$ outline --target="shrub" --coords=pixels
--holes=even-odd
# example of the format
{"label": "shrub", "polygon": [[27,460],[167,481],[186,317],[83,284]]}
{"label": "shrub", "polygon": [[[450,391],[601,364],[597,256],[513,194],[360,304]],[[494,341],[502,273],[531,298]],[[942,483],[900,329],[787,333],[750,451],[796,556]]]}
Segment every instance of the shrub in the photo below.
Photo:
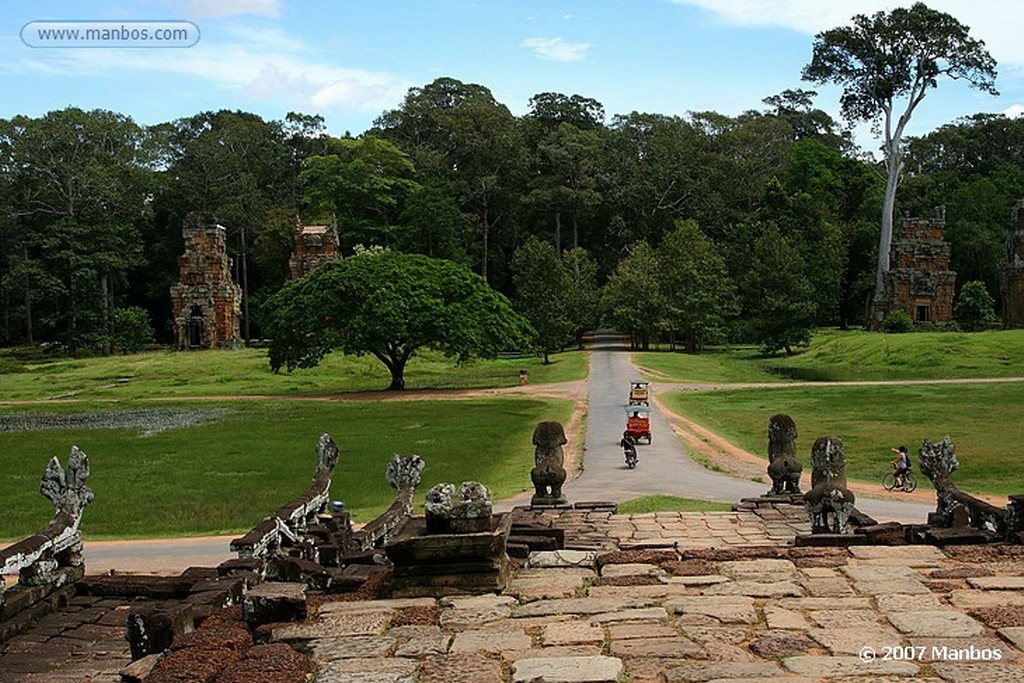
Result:
{"label": "shrub", "polygon": [[997,320],[994,310],[994,301],[981,281],[976,280],[965,283],[962,288],[954,309],[954,316],[959,326],[964,330],[975,331],[983,329]]}
{"label": "shrub", "polygon": [[888,333],[905,333],[913,331],[914,327],[912,321],[906,312],[898,309],[889,312],[886,316],[882,324],[882,331]]}
{"label": "shrub", "polygon": [[116,308],[113,313],[115,329],[113,339],[113,346],[124,354],[135,353],[140,351],[148,344],[154,343],[154,335],[147,312],[143,308],[134,306],[125,308]]}

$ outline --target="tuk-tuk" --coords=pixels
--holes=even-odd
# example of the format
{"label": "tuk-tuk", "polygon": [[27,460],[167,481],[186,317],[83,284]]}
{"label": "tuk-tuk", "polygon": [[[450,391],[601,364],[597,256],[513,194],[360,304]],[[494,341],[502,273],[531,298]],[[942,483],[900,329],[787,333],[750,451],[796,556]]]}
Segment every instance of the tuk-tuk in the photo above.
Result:
{"label": "tuk-tuk", "polygon": [[635,381],[631,383],[629,398],[629,405],[649,405],[649,387],[647,382],[639,381]]}
{"label": "tuk-tuk", "polygon": [[647,443],[651,444],[650,417],[650,407],[642,405],[627,405],[625,411],[627,416],[626,423],[626,428],[623,433],[623,437],[629,437],[635,440],[646,439]]}

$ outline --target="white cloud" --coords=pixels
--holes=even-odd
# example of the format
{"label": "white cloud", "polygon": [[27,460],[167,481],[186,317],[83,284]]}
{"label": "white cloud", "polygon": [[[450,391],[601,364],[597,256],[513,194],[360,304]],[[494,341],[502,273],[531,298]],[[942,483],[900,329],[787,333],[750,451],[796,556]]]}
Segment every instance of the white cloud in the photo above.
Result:
{"label": "white cloud", "polygon": [[[810,35],[845,24],[856,14],[872,14],[879,11],[891,11],[894,7],[907,6],[907,2],[888,0],[845,0],[841,2],[831,2],[820,0],[669,0],[675,4],[701,7],[727,23],[740,26],[779,26]],[[931,8],[951,15],[970,28],[970,35],[985,42],[987,48],[999,64],[1024,65],[1024,41],[1020,41],[1020,0],[928,0],[927,4]]]}
{"label": "white cloud", "polygon": [[564,62],[579,61],[585,58],[586,54],[593,45],[589,43],[570,43],[565,41],[560,37],[553,38],[533,37],[522,41],[521,46],[531,49],[536,57],[543,59]]}
{"label": "white cloud", "polygon": [[290,36],[276,29],[259,30],[237,27],[229,27],[230,41],[214,45],[201,42],[188,50],[69,50],[53,51],[30,60],[22,59],[13,67],[23,73],[32,71],[104,79],[120,79],[129,74],[143,74],[152,80],[176,76],[202,79],[225,91],[235,91],[254,101],[280,101],[293,110],[309,106],[326,113],[326,109],[373,111],[397,105],[413,83],[388,72],[349,68],[331,63]]}
{"label": "white cloud", "polygon": [[244,14],[251,14],[274,17],[281,16],[281,0],[186,0],[183,10],[187,19],[220,18]]}
{"label": "white cloud", "polygon": [[1000,112],[1005,116],[1009,118],[1016,118],[1024,116],[1024,105],[1019,104],[1015,104]]}

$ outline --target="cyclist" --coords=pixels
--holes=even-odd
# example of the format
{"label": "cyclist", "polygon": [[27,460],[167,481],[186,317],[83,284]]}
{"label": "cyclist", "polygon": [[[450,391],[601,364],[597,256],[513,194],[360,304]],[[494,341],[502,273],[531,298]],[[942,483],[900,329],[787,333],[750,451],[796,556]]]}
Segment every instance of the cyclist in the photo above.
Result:
{"label": "cyclist", "polygon": [[901,445],[897,448],[890,449],[899,455],[897,458],[891,461],[891,465],[894,467],[895,471],[896,488],[903,490],[906,486],[906,482],[905,475],[910,471],[911,465],[909,454],[906,447]]}

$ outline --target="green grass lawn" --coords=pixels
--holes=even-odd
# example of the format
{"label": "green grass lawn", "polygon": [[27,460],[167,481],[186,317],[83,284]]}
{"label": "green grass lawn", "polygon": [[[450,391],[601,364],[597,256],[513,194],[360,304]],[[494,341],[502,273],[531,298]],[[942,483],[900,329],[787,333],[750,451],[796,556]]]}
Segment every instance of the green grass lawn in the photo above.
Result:
{"label": "green grass lawn", "polygon": [[[386,389],[391,376],[383,365],[371,356],[357,357],[331,353],[315,368],[275,373],[269,369],[266,349],[241,349],[232,351],[214,350],[189,352],[155,351],[126,356],[20,362],[10,356],[0,355],[0,400],[34,400],[56,398],[131,400],[145,398],[171,398],[205,396],[325,394]],[[531,356],[507,359],[478,360],[460,366],[436,352],[425,351],[411,359],[406,372],[407,389],[454,389],[511,386],[519,383],[519,369],[528,369],[531,383],[548,383],[582,379],[587,375],[589,353],[573,351],[551,354],[551,364],[543,365],[542,359]]]}
{"label": "green grass lawn", "polygon": [[[11,541],[36,532],[52,518],[52,504],[38,493],[39,480],[50,457],[56,454],[64,466],[72,444],[80,446],[90,457],[91,475],[88,483],[97,495],[83,516],[82,529],[86,539],[149,537],[235,533],[246,530],[307,489],[316,465],[315,447],[320,433],[330,432],[341,453],[331,492],[334,499],[343,500],[357,521],[368,521],[389,506],[394,494],[384,479],[385,468],[393,453],[419,453],[427,463],[416,500],[437,482],[479,481],[490,487],[496,501],[531,488],[529,472],[533,465],[532,431],[539,420],[568,421],[573,404],[566,400],[501,397],[452,401],[353,402],[289,400],[203,402],[201,408],[222,408],[230,411],[214,422],[142,436],[134,429],[72,429],[0,432],[0,499],[5,507],[0,519],[0,537]],[[82,403],[71,405],[7,409],[4,414],[45,411],[66,414],[112,409],[109,405]],[[119,404],[117,409],[154,407],[148,403]]]}
{"label": "green grass lawn", "polygon": [[791,356],[762,357],[754,347],[714,348],[697,355],[666,352],[647,352],[634,354],[635,363],[653,371],[652,379],[668,382],[701,382],[730,383],[745,382],[890,380],[913,379],[1008,377],[1024,377],[1024,330],[991,331],[976,333],[926,332],[907,334],[887,334],[827,329],[816,333],[809,348]]}
{"label": "green grass lawn", "polygon": [[766,457],[768,418],[776,413],[787,413],[795,420],[799,433],[797,448],[805,469],[809,468],[811,444],[821,435],[840,436],[845,446],[848,478],[877,483],[889,469],[890,448],[902,444],[910,449],[917,472],[917,452],[924,437],[935,441],[948,434],[957,448],[960,466],[953,479],[963,491],[1003,495],[1024,493],[1024,461],[1016,448],[1024,441],[1024,386],[1020,383],[970,383],[941,385],[780,387],[702,392],[675,392],[661,397],[672,411],[688,416],[745,449]]}

